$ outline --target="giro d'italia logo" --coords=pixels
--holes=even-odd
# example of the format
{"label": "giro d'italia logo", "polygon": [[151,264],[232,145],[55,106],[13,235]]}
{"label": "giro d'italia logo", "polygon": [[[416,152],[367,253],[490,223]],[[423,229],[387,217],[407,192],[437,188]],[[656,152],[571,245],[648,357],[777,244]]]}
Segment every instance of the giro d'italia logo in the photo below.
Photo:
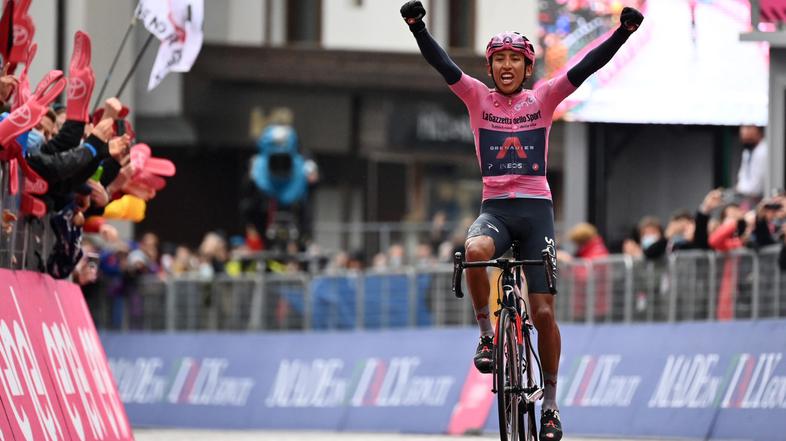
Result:
{"label": "giro d'italia logo", "polygon": [[85,96],[87,91],[87,87],[85,83],[81,78],[75,77],[76,78],[71,78],[69,82],[67,96],[68,94],[68,99],[80,99]]}

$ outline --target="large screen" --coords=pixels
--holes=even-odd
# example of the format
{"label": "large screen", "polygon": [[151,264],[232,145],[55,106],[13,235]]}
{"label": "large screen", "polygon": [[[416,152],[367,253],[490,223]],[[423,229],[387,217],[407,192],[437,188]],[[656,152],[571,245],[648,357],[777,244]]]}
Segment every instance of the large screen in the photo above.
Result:
{"label": "large screen", "polygon": [[766,125],[768,96],[769,52],[766,43],[740,42],[740,33],[750,31],[750,6],[747,0],[541,0],[539,13],[540,29],[540,47],[537,68],[543,81],[560,74],[581,60],[586,53],[608,37],[618,25],[619,13],[624,6],[632,6],[644,12],[645,19],[641,27],[606,66],[591,77],[559,107],[555,116],[574,121],[597,122],[731,125],[746,123]]}

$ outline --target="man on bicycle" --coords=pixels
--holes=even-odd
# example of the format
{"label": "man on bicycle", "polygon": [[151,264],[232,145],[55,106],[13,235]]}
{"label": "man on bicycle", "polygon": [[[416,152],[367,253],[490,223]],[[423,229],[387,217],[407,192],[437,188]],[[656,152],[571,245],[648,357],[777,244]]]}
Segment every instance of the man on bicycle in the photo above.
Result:
{"label": "man on bicycle", "polygon": [[[496,87],[491,90],[480,81],[463,73],[429,34],[423,21],[426,12],[421,2],[412,0],[401,6],[401,14],[410,28],[425,59],[442,75],[452,91],[464,102],[468,110],[483,182],[483,199],[480,215],[469,229],[465,245],[467,261],[482,261],[499,257],[510,247],[513,240],[519,240],[523,259],[540,259],[541,251],[546,248],[555,256],[553,208],[546,172],[549,134],[553,113],[559,103],[574,91],[593,73],[605,65],[643,21],[642,13],[632,8],[623,8],[620,17],[620,26],[610,37],[588,53],[577,65],[533,90],[524,89],[523,84],[532,76],[535,60],[534,47],[526,37],[514,32],[504,32],[493,37],[486,47],[488,73]],[[555,441],[561,439],[562,431],[556,399],[556,387],[561,340],[559,330],[554,317],[554,298],[549,294],[542,268],[525,269],[530,295],[532,318],[538,333],[538,347],[544,373],[544,398],[541,417],[541,440]],[[490,285],[485,269],[469,269],[467,278],[481,335],[474,359],[475,366],[482,373],[492,373],[492,351],[494,331],[490,319],[489,299]]]}

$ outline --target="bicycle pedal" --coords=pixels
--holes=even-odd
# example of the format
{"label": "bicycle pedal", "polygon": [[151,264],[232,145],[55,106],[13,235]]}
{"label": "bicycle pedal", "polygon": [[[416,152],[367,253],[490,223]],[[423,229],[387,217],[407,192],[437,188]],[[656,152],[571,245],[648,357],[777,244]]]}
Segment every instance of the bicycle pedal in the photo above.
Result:
{"label": "bicycle pedal", "polygon": [[543,397],[544,391],[541,387],[539,389],[530,394],[528,394],[524,396],[524,400],[528,403],[534,403],[539,400]]}

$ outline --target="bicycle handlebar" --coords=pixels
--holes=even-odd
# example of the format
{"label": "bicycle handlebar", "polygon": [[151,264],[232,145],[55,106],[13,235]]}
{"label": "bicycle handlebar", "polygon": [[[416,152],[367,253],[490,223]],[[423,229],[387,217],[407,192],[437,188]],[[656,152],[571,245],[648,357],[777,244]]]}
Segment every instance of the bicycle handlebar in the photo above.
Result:
{"label": "bicycle handlebar", "polygon": [[454,295],[458,298],[463,298],[464,296],[461,286],[462,273],[465,268],[495,267],[504,270],[511,269],[522,266],[529,266],[540,265],[544,266],[547,285],[551,294],[556,294],[555,277],[555,270],[551,254],[546,250],[542,250],[542,260],[511,260],[503,258],[487,261],[464,262],[462,253],[457,251],[454,255],[454,265],[452,287]]}

